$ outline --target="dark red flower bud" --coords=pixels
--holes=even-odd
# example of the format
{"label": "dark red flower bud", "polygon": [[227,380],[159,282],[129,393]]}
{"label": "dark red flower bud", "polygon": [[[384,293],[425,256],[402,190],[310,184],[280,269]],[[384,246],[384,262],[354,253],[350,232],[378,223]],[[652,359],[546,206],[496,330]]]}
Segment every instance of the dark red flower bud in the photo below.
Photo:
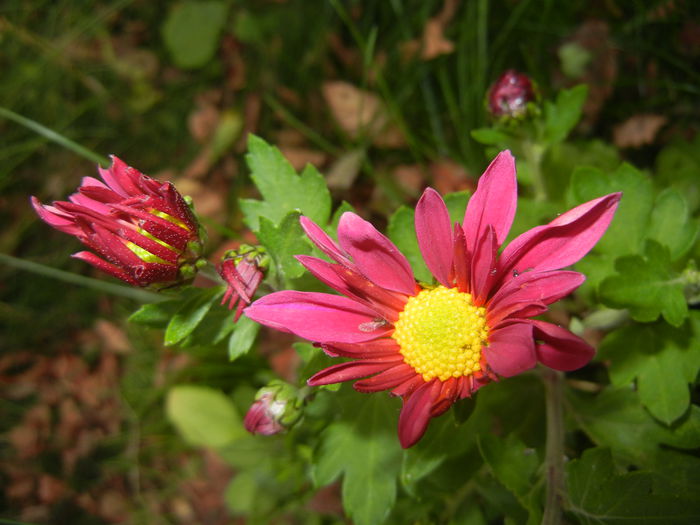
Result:
{"label": "dark red flower bud", "polygon": [[96,253],[82,251],[72,255],[132,285],[161,287],[179,283],[193,276],[202,248],[202,238],[197,220],[189,205],[170,182],[157,181],[141,173],[113,156],[111,168],[107,169],[97,168],[104,183],[92,177],[84,177],[78,191],[69,197],[69,201],[57,201],[49,206],[32,197],[32,205],[42,220],[56,229],[74,236]]}
{"label": "dark red flower bud", "polygon": [[245,306],[250,304],[255,293],[264,276],[264,271],[269,263],[269,259],[263,247],[254,247],[247,245],[242,245],[240,249],[227,252],[219,268],[220,275],[228,285],[221,304],[229,303],[229,309],[236,308],[234,322],[239,319]]}
{"label": "dark red flower bud", "polygon": [[527,112],[527,103],[535,100],[535,90],[532,82],[528,76],[511,69],[504,72],[489,89],[488,94],[488,108],[491,114],[496,118],[507,117],[516,118],[522,116]]}

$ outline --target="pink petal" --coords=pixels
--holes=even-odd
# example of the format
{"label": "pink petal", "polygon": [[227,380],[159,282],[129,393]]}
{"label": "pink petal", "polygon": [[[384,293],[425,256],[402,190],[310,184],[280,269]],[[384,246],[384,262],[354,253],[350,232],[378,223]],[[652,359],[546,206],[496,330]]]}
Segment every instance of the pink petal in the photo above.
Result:
{"label": "pink petal", "polygon": [[133,286],[139,286],[139,283],[130,276],[125,270],[98,257],[93,253],[85,251],[81,251],[72,255],[72,257],[85,261],[98,269],[106,273],[122,280]]}
{"label": "pink petal", "polygon": [[372,377],[354,383],[353,388],[358,391],[368,393],[381,391],[391,389],[396,387],[411,379],[417,375],[414,369],[406,363],[401,362],[391,367]]}
{"label": "pink petal", "polygon": [[609,226],[621,197],[621,193],[614,193],[583,204],[563,214],[548,224],[531,229],[513,240],[505,249],[500,258],[500,273],[506,273],[504,280],[512,279],[510,273],[517,274],[533,270],[539,271],[560,269],[576,262],[592,249]]}
{"label": "pink petal", "polygon": [[346,212],[341,217],[338,228],[338,234],[340,245],[353,259],[360,272],[376,284],[388,289],[410,295],[415,295],[416,285],[412,270],[407,259],[390,240],[369,223],[354,213]]}
{"label": "pink petal", "polygon": [[452,268],[453,249],[452,244],[452,231],[450,218],[446,205],[438,192],[431,188],[427,188],[416,206],[415,213],[415,229],[420,250],[429,269],[439,282],[446,287],[452,287],[450,276]]}
{"label": "pink petal", "polygon": [[393,326],[377,322],[375,312],[348,298],[328,294],[312,292],[282,291],[264,296],[245,309],[245,314],[254,321],[281,331],[288,332],[309,340],[321,343],[331,342],[352,343],[367,341],[383,336],[393,330]]}
{"label": "pink petal", "polygon": [[595,354],[595,349],[583,340],[566,329],[547,322],[533,320],[529,322],[533,325],[535,338],[537,342],[536,351],[538,360],[548,367],[562,371],[569,371],[578,369],[590,362]]}
{"label": "pink petal", "polygon": [[300,223],[306,234],[321,251],[333,260],[341,264],[348,266],[354,266],[347,256],[333,240],[317,225],[310,219],[304,216],[300,216]]}
{"label": "pink petal", "polygon": [[487,226],[493,226],[498,246],[503,243],[511,227],[517,206],[517,183],[515,165],[515,160],[508,150],[501,152],[491,163],[479,180],[477,189],[469,201],[465,214],[463,225],[466,236],[467,247],[470,253],[474,250],[475,245],[483,235]]}
{"label": "pink petal", "polygon": [[392,363],[383,361],[352,361],[331,366],[313,375],[306,383],[310,386],[318,386],[337,383],[362,378],[385,370],[392,367]]}
{"label": "pink petal", "polygon": [[465,235],[463,229],[458,223],[454,225],[453,247],[454,251],[453,258],[454,279],[459,291],[465,293],[469,293],[470,287],[470,269],[471,265],[466,246]]}
{"label": "pink petal", "polygon": [[[487,313],[490,326],[494,326],[507,317],[531,304],[547,305],[557,301],[571,293],[585,281],[585,275],[576,272],[555,270],[546,272],[528,272],[512,279],[499,289],[488,303]],[[534,315],[541,313],[539,309]]]}
{"label": "pink petal", "polygon": [[494,229],[489,225],[483,231],[482,237],[478,241],[472,253],[471,268],[471,284],[470,291],[475,305],[479,306],[483,305],[491,289],[496,278],[496,261],[498,246],[495,235]]}
{"label": "pink petal", "polygon": [[482,350],[484,356],[489,366],[498,374],[505,377],[511,377],[530,369],[536,365],[537,360],[531,325],[524,323],[515,323],[493,330],[489,336],[489,345]]}
{"label": "pink petal", "polygon": [[41,219],[42,220],[54,228],[65,233],[72,235],[77,235],[83,231],[75,224],[73,216],[69,213],[61,211],[53,206],[43,205],[36,197],[32,196],[31,199],[31,203],[34,209]]}
{"label": "pink petal", "polygon": [[384,358],[399,355],[400,348],[397,342],[391,338],[381,338],[375,340],[359,343],[342,343],[334,342],[321,345],[324,352],[334,357],[340,356],[358,359],[371,359],[376,360],[380,358]]}
{"label": "pink petal", "polygon": [[403,448],[409,448],[419,441],[425,432],[430,421],[433,405],[437,400],[441,390],[441,381],[435,379],[417,388],[404,403],[399,417],[398,432],[400,442]]}

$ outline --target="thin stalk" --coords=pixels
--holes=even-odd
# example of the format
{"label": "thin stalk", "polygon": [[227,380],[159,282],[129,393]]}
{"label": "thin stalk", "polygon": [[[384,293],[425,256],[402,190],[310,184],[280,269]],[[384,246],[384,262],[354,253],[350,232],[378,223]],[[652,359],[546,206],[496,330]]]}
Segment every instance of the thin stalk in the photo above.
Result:
{"label": "thin stalk", "polygon": [[107,282],[79,275],[27,260],[0,253],[0,262],[16,268],[63,281],[69,283],[87,287],[99,291],[128,298],[143,303],[148,303],[162,301],[169,297],[140,289]]}
{"label": "thin stalk", "polygon": [[531,170],[534,194],[534,199],[541,202],[547,200],[547,191],[541,167],[542,165],[542,160],[546,149],[540,144],[526,140],[523,143],[523,151]]}
{"label": "thin stalk", "polygon": [[564,432],[563,409],[563,373],[543,367],[542,372],[542,378],[545,385],[547,427],[545,457],[546,491],[545,507],[542,521],[542,525],[560,525],[562,521],[562,500],[564,492]]}
{"label": "thin stalk", "polygon": [[0,117],[4,117],[30,129],[47,139],[58,144],[71,151],[91,161],[106,167],[110,164],[108,159],[88,149],[51,129],[33,120],[18,114],[4,107],[0,107]]}

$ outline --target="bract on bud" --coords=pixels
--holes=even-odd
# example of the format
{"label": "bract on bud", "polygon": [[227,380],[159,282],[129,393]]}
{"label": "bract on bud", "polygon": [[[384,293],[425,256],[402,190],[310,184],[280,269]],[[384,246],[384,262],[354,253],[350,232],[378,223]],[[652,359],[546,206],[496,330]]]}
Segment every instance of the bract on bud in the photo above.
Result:
{"label": "bract on bud", "polygon": [[253,434],[270,435],[276,434],[289,428],[301,418],[302,412],[302,402],[296,388],[284,382],[276,380],[261,388],[256,395],[255,401],[251,406],[244,419],[244,427]]}
{"label": "bract on bud", "polygon": [[504,72],[491,86],[488,91],[487,98],[488,111],[496,118],[518,118],[523,116],[527,113],[528,103],[536,100],[536,94],[535,89],[531,80],[528,76],[513,69],[509,69]]}
{"label": "bract on bud", "polygon": [[222,304],[228,303],[229,310],[235,308],[234,322],[239,319],[245,306],[250,304],[255,293],[264,276],[264,272],[269,264],[269,257],[263,247],[255,247],[243,244],[238,250],[228,251],[224,256],[223,260],[219,267],[219,273],[227,284],[227,289],[222,300]]}
{"label": "bract on bud", "polygon": [[32,197],[32,205],[42,220],[59,231],[73,235],[94,252],[80,251],[72,256],[85,261],[103,271],[135,286],[160,288],[180,283],[192,277],[202,250],[203,236],[191,207],[170,182],[160,182],[145,175],[113,156],[111,168],[98,170],[104,182],[91,177],[84,177],[77,192],[70,196],[68,201],[57,201],[50,205],[44,205],[36,197]]}

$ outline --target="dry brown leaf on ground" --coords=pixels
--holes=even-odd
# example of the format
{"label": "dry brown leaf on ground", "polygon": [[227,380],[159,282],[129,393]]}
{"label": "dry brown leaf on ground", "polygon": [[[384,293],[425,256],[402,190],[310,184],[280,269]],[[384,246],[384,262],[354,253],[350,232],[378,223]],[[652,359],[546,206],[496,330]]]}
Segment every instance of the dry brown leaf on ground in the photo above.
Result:
{"label": "dry brown leaf on ground", "polygon": [[668,119],[664,115],[646,114],[640,114],[631,117],[622,123],[614,127],[613,132],[613,138],[615,145],[619,148],[637,148],[645,145],[652,144],[659,130],[667,123]]}
{"label": "dry brown leaf on ground", "polygon": [[415,198],[419,196],[421,191],[426,186],[426,175],[425,171],[420,165],[414,164],[409,165],[406,164],[397,166],[393,170],[393,177],[401,188],[409,195]]}
{"label": "dry brown leaf on ground", "polygon": [[346,190],[350,188],[356,179],[360,171],[366,153],[364,149],[356,149],[347,152],[338,157],[327,171],[326,180],[328,187],[332,190]]}
{"label": "dry brown leaf on ground", "polygon": [[322,167],[326,161],[326,154],[320,151],[308,148],[288,146],[278,146],[283,155],[297,171],[302,170],[307,164],[311,164],[318,168]]}
{"label": "dry brown leaf on ground", "polygon": [[369,91],[358,88],[351,84],[343,81],[330,81],[323,84],[322,90],[325,99],[331,110],[332,115],[338,124],[350,137],[357,138],[364,134],[371,136],[375,145],[382,147],[398,147],[404,143],[403,137],[398,129],[390,123],[389,115],[383,103],[377,95]]}
{"label": "dry brown leaf on ground", "polygon": [[470,176],[462,165],[450,159],[442,159],[434,162],[429,167],[433,182],[433,186],[437,191],[443,195],[463,190],[475,191],[476,181]]}
{"label": "dry brown leaf on ground", "polygon": [[455,48],[454,43],[445,37],[444,33],[448,24],[454,16],[460,0],[445,0],[443,7],[439,13],[434,17],[428,19],[423,29],[423,33],[421,39],[414,39],[403,43],[402,48],[403,55],[405,59],[412,59],[419,51],[421,59],[430,60],[443,55],[452,53]]}

